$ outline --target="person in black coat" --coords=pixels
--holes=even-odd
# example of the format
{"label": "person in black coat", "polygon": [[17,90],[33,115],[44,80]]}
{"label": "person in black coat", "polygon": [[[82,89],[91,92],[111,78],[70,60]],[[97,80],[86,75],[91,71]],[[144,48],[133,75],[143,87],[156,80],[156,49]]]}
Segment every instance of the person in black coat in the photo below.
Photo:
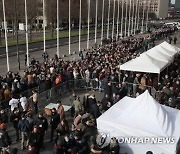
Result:
{"label": "person in black coat", "polygon": [[51,135],[50,142],[54,141],[53,140],[54,132],[55,131],[57,127],[60,122],[60,117],[55,108],[53,108],[51,114],[50,124],[51,126]]}
{"label": "person in black coat", "polygon": [[50,90],[52,87],[52,83],[50,78],[48,77],[46,77],[45,84],[46,95],[46,99],[48,99],[52,96],[49,95],[51,95],[51,91]]}
{"label": "person in black coat", "polygon": [[9,136],[7,131],[6,130],[7,127],[5,123],[2,123],[0,126],[0,147],[3,149],[1,150],[5,150],[2,148],[7,148],[12,142]]}
{"label": "person in black coat", "polygon": [[19,134],[18,123],[21,118],[21,113],[20,113],[18,108],[15,108],[13,112],[10,116],[10,121],[12,122],[16,132],[16,140],[18,143],[19,139]]}
{"label": "person in black coat", "polygon": [[30,134],[29,139],[29,150],[28,154],[39,154],[40,149],[41,145],[41,135],[39,131],[39,129],[37,125],[36,124],[33,128],[33,130]]}
{"label": "person in black coat", "polygon": [[46,118],[44,117],[42,112],[40,112],[36,121],[35,122],[35,126],[36,124],[39,128],[40,137],[41,139],[40,138],[41,144],[39,145],[43,146],[44,140],[44,136],[47,131],[48,127],[48,122]]}

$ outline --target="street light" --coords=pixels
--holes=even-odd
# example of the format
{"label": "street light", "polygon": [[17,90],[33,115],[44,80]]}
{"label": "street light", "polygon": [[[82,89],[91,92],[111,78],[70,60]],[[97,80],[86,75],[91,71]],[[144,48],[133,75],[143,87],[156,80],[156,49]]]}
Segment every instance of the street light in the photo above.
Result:
{"label": "street light", "polygon": [[19,45],[18,32],[18,27],[17,23],[18,25],[17,16],[16,5],[17,7],[16,2],[16,0],[14,0],[14,7],[15,21],[15,27],[16,41],[16,49],[17,53],[18,67],[20,71],[20,63],[19,50]]}

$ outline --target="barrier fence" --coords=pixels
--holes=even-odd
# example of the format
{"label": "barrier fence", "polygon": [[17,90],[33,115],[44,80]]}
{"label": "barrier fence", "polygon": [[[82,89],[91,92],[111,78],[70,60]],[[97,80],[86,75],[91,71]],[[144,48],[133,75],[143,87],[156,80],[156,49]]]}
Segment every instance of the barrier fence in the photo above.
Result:
{"label": "barrier fence", "polygon": [[[104,91],[105,94],[108,83],[111,83],[111,89],[112,93],[114,93],[116,88],[120,85],[121,89],[122,88],[124,87],[127,91],[128,96],[135,97],[136,97],[137,93],[141,93],[147,89],[154,98],[157,99],[158,97],[159,92],[153,87],[149,86],[144,86],[137,84],[130,83],[124,82],[126,83],[112,82],[108,82],[100,81],[96,79],[79,79],[77,80],[71,80],[63,82],[62,82],[58,85],[51,88],[47,90],[46,89],[45,83],[40,84],[38,87],[35,87],[24,92],[21,93],[28,98],[28,102],[32,103],[32,100],[28,97],[32,96],[32,90],[35,89],[37,90],[38,94],[38,103],[40,104],[44,104],[44,100],[45,101],[53,99],[59,99],[62,95],[67,94],[70,96],[74,90],[95,90]],[[4,100],[6,101],[1,101],[0,103],[6,107],[4,108],[9,108],[9,100]]]}

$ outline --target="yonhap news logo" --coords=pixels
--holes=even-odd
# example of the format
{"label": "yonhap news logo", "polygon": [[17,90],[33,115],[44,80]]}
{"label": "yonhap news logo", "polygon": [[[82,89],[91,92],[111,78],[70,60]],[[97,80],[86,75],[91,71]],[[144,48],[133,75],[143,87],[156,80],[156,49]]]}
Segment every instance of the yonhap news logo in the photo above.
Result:
{"label": "yonhap news logo", "polygon": [[[171,137],[132,137],[134,136],[128,137],[124,137],[120,136],[122,137],[115,137],[118,143],[121,144],[125,143],[126,144],[174,144],[175,142],[175,138]],[[109,145],[111,141],[112,138],[109,133],[99,133],[96,139],[96,142],[99,148],[101,148],[101,149]]]}
{"label": "yonhap news logo", "polygon": [[169,137],[117,137],[118,143],[123,144],[121,143],[132,144],[174,144],[175,142],[175,138]]}

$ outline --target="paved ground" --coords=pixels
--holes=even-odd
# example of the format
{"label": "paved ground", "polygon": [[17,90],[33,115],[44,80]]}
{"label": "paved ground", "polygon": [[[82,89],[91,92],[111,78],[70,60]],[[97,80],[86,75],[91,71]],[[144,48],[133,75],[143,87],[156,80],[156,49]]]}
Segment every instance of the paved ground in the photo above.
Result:
{"label": "paved ground", "polygon": [[[15,56],[11,56],[13,57],[9,57],[10,71],[16,72],[20,71],[18,69],[18,64],[17,57]],[[0,59],[0,75],[2,75],[6,74],[7,70],[7,67],[6,58],[2,58],[4,59]],[[30,53],[30,61],[33,57],[37,60],[42,61],[42,56],[43,50],[39,50],[41,51],[37,51]],[[67,45],[63,46],[60,46],[60,51],[59,49],[60,55],[60,56],[65,55],[69,55],[69,46]],[[20,55],[21,71],[20,70],[21,74],[25,68],[24,61],[25,57],[24,53],[23,55]],[[50,58],[54,57],[55,53],[56,55],[57,50],[56,48],[52,48],[47,50],[48,53]],[[71,49],[72,53],[79,50],[79,43],[73,43],[75,44],[71,44]],[[82,43],[81,41],[81,49],[86,49],[87,47],[87,41],[83,41]],[[75,58],[79,58],[78,57],[77,53],[76,55],[71,56],[67,57],[71,59],[71,60]],[[93,47],[95,43],[94,44],[94,40],[90,40],[90,47]],[[100,43],[100,39],[99,40],[98,38],[97,43]]]}

